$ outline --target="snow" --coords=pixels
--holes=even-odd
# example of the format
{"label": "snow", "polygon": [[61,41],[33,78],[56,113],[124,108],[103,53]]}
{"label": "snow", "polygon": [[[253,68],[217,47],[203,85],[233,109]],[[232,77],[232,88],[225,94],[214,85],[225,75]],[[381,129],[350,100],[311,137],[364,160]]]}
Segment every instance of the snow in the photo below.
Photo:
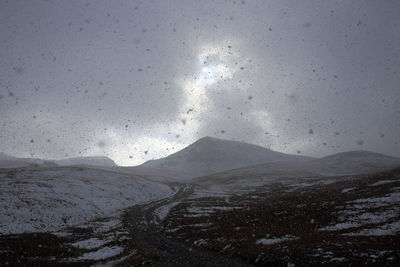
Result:
{"label": "snow", "polygon": [[110,241],[111,240],[101,240],[97,238],[89,238],[91,239],[83,240],[79,241],[71,244],[71,246],[78,248],[85,249],[91,249],[98,248]]}
{"label": "snow", "polygon": [[393,203],[399,203],[400,201],[400,192],[394,192],[381,197],[371,198],[367,198],[359,199],[349,202],[350,203],[382,203],[386,202]]}
{"label": "snow", "polygon": [[175,201],[173,202],[168,204],[160,207],[161,208],[156,209],[154,213],[155,213],[160,220],[164,220],[167,216],[171,209],[178,205],[181,202],[179,201]]}
{"label": "snow", "polygon": [[377,186],[381,185],[388,184],[396,182],[399,182],[399,180],[383,180],[376,182],[370,185],[371,186]]}
{"label": "snow", "polygon": [[324,231],[326,231],[324,230],[331,231],[340,230],[359,227],[362,225],[360,223],[350,222],[342,222],[344,223],[339,223],[334,225],[322,228],[319,229]]}
{"label": "snow", "polygon": [[268,234],[267,237],[268,238],[264,238],[258,239],[256,240],[256,244],[267,245],[272,245],[287,241],[300,239],[298,237],[290,235],[286,235],[281,237],[277,237],[269,238]]}
{"label": "snow", "polygon": [[121,263],[135,255],[137,252],[137,250],[133,249],[130,253],[124,256],[118,258],[114,260],[108,261],[105,263],[98,264],[100,263],[98,263],[95,265],[93,266],[100,267],[106,267],[115,266],[119,266],[119,263]]}
{"label": "snow", "polygon": [[354,190],[355,189],[357,188],[353,187],[351,188],[346,188],[341,191],[341,193],[346,193]]}
{"label": "snow", "polygon": [[101,260],[116,256],[122,253],[123,252],[123,248],[117,246],[114,246],[110,247],[105,247],[100,249],[96,251],[86,253],[77,259],[80,260]]}
{"label": "snow", "polygon": [[72,235],[72,233],[64,231],[60,231],[56,232],[51,233],[56,236],[61,238],[63,237],[67,237]]}
{"label": "snow", "polygon": [[354,228],[363,227],[365,228],[354,233],[346,233],[343,235],[393,235],[400,231],[400,223],[399,219],[400,209],[399,202],[400,204],[400,192],[394,192],[378,197],[362,198],[347,202],[338,213],[338,218],[339,222],[333,225],[323,227],[318,230],[325,231],[333,231],[344,230]]}
{"label": "snow", "polygon": [[0,170],[0,233],[5,234],[29,232],[45,232],[56,231],[66,227],[76,225],[100,217],[112,216],[122,209],[140,203],[155,200],[172,194],[173,190],[168,186],[148,181],[138,177],[100,170],[85,168],[59,167],[47,169],[6,169]]}
{"label": "snow", "polygon": [[376,228],[372,228],[364,229],[360,231],[353,233],[346,233],[342,235],[349,236],[380,236],[391,235],[395,235],[400,233],[400,221],[395,221],[397,222],[388,223],[380,226]]}
{"label": "snow", "polygon": [[304,182],[302,183],[297,183],[288,185],[288,187],[289,187],[291,188],[284,191],[286,192],[292,192],[303,189],[309,187],[311,187],[317,184],[318,183],[308,183]]}
{"label": "snow", "polygon": [[208,243],[206,239],[202,239],[194,241],[193,245],[196,246],[208,245],[206,244]]}
{"label": "snow", "polygon": [[313,247],[311,255],[310,253],[309,256],[321,258],[323,258],[324,259],[319,261],[323,264],[330,263],[336,263],[346,261],[348,261],[348,259],[343,257],[336,256],[334,252],[327,250],[322,249],[324,248],[314,248]]}
{"label": "snow", "polygon": [[187,213],[189,214],[185,214],[185,217],[198,217],[207,216],[214,213],[218,211],[230,211],[240,209],[243,207],[225,206],[220,207],[216,206],[211,206],[213,207],[191,207],[187,208]]}

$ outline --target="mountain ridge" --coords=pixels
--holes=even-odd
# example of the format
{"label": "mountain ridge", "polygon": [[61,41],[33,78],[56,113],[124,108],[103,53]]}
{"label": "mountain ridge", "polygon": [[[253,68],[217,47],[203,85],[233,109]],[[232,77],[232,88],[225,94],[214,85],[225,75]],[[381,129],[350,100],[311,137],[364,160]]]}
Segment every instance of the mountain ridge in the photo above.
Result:
{"label": "mountain ridge", "polygon": [[363,175],[400,168],[400,158],[390,156],[375,152],[363,150],[342,152],[304,162],[273,162],[236,168],[195,178],[196,183],[213,182],[223,183],[235,181],[237,183],[249,183],[253,180],[264,181],[286,177],[337,177],[347,175]]}
{"label": "mountain ridge", "polygon": [[105,156],[95,156],[75,157],[57,160],[46,160],[38,158],[21,158],[13,156],[3,152],[0,152],[0,168],[26,167],[29,166],[65,166],[82,165],[104,167],[117,167],[118,165],[111,159]]}
{"label": "mountain ridge", "polygon": [[148,161],[138,166],[143,167],[179,171],[185,173],[196,173],[196,176],[241,167],[269,162],[284,161],[305,161],[312,160],[312,157],[296,155],[292,155],[274,151],[257,145],[236,141],[226,140],[207,136],[200,139],[181,150],[164,158]]}

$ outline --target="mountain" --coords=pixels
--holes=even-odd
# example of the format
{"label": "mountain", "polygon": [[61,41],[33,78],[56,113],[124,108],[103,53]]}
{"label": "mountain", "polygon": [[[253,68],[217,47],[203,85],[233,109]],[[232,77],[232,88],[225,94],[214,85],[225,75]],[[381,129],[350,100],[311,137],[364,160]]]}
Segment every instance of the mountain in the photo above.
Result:
{"label": "mountain", "polygon": [[80,157],[63,159],[61,160],[46,160],[35,158],[20,158],[12,156],[2,152],[0,152],[0,168],[12,168],[34,166],[69,166],[80,165],[102,167],[115,167],[117,166],[114,161],[107,157],[99,156]]}
{"label": "mountain", "polygon": [[251,165],[271,162],[286,161],[304,162],[314,159],[306,156],[290,155],[273,151],[259,146],[236,141],[231,141],[208,137],[204,137],[180,151],[177,152],[165,158],[146,162],[139,167],[142,167],[172,171],[189,174],[193,177]]}
{"label": "mountain", "polygon": [[359,151],[351,151],[347,152],[339,153],[318,159],[306,163],[305,166],[309,171],[317,172],[324,175],[337,175],[360,174],[375,172],[384,170],[395,167],[400,166],[400,158],[390,156],[374,152],[361,150]]}
{"label": "mountain", "polygon": [[7,160],[14,160],[18,158],[15,157],[2,152],[0,152],[0,161]]}
{"label": "mountain", "polygon": [[191,174],[167,169],[161,169],[146,167],[141,165],[132,167],[122,166],[114,167],[111,169],[117,172],[128,174],[141,176],[142,177],[146,177],[146,179],[159,182],[164,182],[181,181],[193,177]]}
{"label": "mountain", "polygon": [[108,157],[100,156],[89,156],[87,157],[81,157],[69,158],[61,160],[58,160],[54,161],[57,165],[62,166],[85,165],[88,166],[113,167],[117,166],[115,162],[109,158]]}
{"label": "mountain", "polygon": [[45,160],[34,158],[20,158],[12,156],[2,152],[0,152],[0,168],[15,168],[19,167],[36,166],[56,166],[53,162]]}
{"label": "mountain", "polygon": [[284,178],[295,178],[328,177],[351,175],[369,174],[400,167],[400,158],[390,156],[369,151],[349,151],[303,162],[299,161],[273,162],[233,169],[196,178],[194,182],[202,186],[219,184],[230,188],[255,185],[260,185],[278,180]]}

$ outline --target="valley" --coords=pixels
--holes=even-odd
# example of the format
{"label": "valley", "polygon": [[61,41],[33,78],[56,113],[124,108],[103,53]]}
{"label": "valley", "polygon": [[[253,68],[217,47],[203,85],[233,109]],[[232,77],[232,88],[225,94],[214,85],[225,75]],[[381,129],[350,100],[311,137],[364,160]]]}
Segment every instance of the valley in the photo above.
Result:
{"label": "valley", "polygon": [[[184,166],[191,157],[197,168],[193,178],[170,168],[163,170],[162,164],[156,168],[79,166],[34,166],[0,169],[2,189],[0,252],[2,266],[284,266],[341,266],[345,265],[396,266],[400,260],[400,168],[396,166],[398,159],[371,152],[350,152],[319,159],[302,158],[295,160],[282,161],[281,155],[275,160],[261,164],[257,164],[205,174],[208,165],[212,168],[213,161],[205,163],[193,156],[174,155],[174,165]],[[229,146],[228,152],[220,149],[219,154],[231,153],[232,143],[224,143],[220,147]],[[187,150],[203,151],[204,139],[200,148],[196,145]],[[225,164],[223,157],[217,165]],[[275,153],[267,150],[270,156]]]}

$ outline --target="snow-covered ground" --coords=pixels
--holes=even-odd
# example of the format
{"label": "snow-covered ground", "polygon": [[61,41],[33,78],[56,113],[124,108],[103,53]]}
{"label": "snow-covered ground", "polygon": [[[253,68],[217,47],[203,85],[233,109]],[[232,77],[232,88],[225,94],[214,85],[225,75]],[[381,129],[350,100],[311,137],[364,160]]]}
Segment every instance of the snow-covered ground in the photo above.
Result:
{"label": "snow-covered ground", "polygon": [[86,168],[62,167],[36,168],[4,169],[0,170],[0,234],[5,234],[29,232],[48,232],[79,224],[100,217],[111,216],[123,208],[144,202],[155,200],[172,194],[173,190],[168,186],[146,180],[140,177],[101,170]]}
{"label": "snow-covered ground", "polygon": [[272,245],[283,242],[292,240],[296,240],[300,238],[290,235],[283,235],[285,236],[277,237],[272,237],[268,236],[265,238],[263,238],[256,240],[256,244],[267,245]]}
{"label": "snow-covered ground", "polygon": [[[355,232],[345,233],[342,235],[349,236],[369,236],[394,235],[400,232],[400,223],[399,219],[400,209],[399,205],[400,201],[400,191],[396,187],[391,189],[391,193],[378,197],[362,198],[347,202],[338,212],[339,222],[319,229],[325,231],[337,231],[363,227],[368,227]],[[388,180],[382,180],[371,185],[376,186],[389,184]],[[398,181],[400,180],[390,180],[390,184]]]}
{"label": "snow-covered ground", "polygon": [[[125,258],[134,254],[135,250],[128,250],[124,249],[123,243],[131,239],[129,233],[123,228],[123,224],[118,217],[112,216],[92,220],[57,232],[53,232],[50,234],[63,238],[62,242],[66,246],[75,250],[76,251],[72,255],[64,256],[59,259],[60,262],[71,263],[82,263],[88,260],[95,261],[103,261],[104,264],[97,266],[112,266]],[[86,234],[82,234],[83,229]]]}
{"label": "snow-covered ground", "polygon": [[111,247],[105,247],[100,249],[96,251],[86,253],[79,258],[78,260],[100,260],[113,257],[119,255],[123,250],[123,248],[117,246],[113,246]]}

